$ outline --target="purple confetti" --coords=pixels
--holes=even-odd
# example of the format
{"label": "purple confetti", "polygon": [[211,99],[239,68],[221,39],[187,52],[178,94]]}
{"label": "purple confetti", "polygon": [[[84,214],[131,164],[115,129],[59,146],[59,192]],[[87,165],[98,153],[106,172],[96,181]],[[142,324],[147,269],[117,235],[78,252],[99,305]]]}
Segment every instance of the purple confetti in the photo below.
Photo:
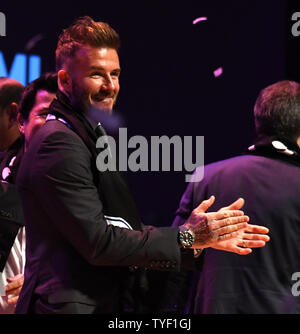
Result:
{"label": "purple confetti", "polygon": [[200,18],[196,18],[193,22],[193,24],[197,24],[199,22],[208,20],[207,19],[207,17],[198,17]]}
{"label": "purple confetti", "polygon": [[223,73],[223,69],[224,68],[220,67],[218,68],[213,72],[215,77],[218,77],[222,75]]}

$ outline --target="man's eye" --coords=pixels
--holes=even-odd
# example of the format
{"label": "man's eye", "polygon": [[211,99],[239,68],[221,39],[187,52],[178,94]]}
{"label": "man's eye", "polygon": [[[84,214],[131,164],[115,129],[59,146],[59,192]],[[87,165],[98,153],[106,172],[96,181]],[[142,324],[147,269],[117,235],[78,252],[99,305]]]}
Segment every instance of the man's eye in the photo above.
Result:
{"label": "man's eye", "polygon": [[46,118],[47,117],[49,112],[44,112],[42,113],[41,113],[37,116],[40,118]]}
{"label": "man's eye", "polygon": [[112,72],[111,75],[113,77],[117,77],[117,79],[120,75],[120,72]]}
{"label": "man's eye", "polygon": [[94,77],[98,77],[103,75],[99,72],[94,72],[89,76]]}

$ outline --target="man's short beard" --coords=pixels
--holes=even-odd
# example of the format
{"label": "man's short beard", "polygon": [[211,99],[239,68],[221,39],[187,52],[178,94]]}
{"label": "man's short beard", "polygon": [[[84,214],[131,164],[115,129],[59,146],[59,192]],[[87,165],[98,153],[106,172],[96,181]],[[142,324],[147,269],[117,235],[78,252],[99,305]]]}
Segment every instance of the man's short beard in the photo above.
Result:
{"label": "man's short beard", "polygon": [[[89,110],[90,108],[94,108],[93,104],[90,103],[93,101],[90,101],[89,94],[84,91],[80,89],[78,89],[79,85],[73,81],[72,84],[72,93],[70,97],[70,101],[73,107],[78,110],[86,114]],[[102,108],[97,107],[100,111],[100,109],[104,112],[110,114],[113,112],[113,108],[110,108],[102,106]],[[116,94],[113,98],[113,107],[115,106],[117,99],[117,98]]]}

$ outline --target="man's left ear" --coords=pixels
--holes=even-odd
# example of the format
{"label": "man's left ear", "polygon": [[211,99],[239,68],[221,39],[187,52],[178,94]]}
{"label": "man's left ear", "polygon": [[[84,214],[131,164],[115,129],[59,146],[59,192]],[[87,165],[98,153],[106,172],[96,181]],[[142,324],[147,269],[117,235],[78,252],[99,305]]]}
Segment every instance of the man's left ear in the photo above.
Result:
{"label": "man's left ear", "polygon": [[21,114],[19,112],[17,115],[17,120],[18,126],[20,133],[22,133],[24,136],[24,120]]}

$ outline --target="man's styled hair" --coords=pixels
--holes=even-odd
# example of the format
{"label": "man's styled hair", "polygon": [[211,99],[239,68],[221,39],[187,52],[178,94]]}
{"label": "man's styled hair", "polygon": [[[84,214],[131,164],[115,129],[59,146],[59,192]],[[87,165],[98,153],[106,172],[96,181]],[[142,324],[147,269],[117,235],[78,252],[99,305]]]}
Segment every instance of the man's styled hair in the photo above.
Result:
{"label": "man's styled hair", "polygon": [[18,104],[21,98],[22,93],[24,89],[23,85],[17,81],[6,77],[0,77],[0,113],[3,110],[12,103],[14,102]]}
{"label": "man's styled hair", "polygon": [[106,23],[102,22],[96,22],[88,16],[84,16],[76,20],[73,25],[63,30],[63,31],[59,37],[57,46],[56,51],[56,69],[57,71],[61,69],[67,59],[74,57],[76,51],[86,45],[99,48],[106,47],[114,49],[118,52],[120,45],[120,40],[119,36],[116,31],[112,28]]}
{"label": "man's styled hair", "polygon": [[35,103],[35,99],[38,91],[40,90],[44,90],[50,93],[56,94],[58,90],[57,75],[56,73],[49,73],[44,74],[39,78],[33,81],[25,87],[19,106],[19,112],[22,116],[24,120],[28,119],[30,112],[33,107]]}
{"label": "man's styled hair", "polygon": [[254,111],[256,131],[258,135],[277,136],[282,136],[294,140],[296,140],[300,134],[300,84],[295,81],[281,81],[267,87],[260,92],[255,104]]}

